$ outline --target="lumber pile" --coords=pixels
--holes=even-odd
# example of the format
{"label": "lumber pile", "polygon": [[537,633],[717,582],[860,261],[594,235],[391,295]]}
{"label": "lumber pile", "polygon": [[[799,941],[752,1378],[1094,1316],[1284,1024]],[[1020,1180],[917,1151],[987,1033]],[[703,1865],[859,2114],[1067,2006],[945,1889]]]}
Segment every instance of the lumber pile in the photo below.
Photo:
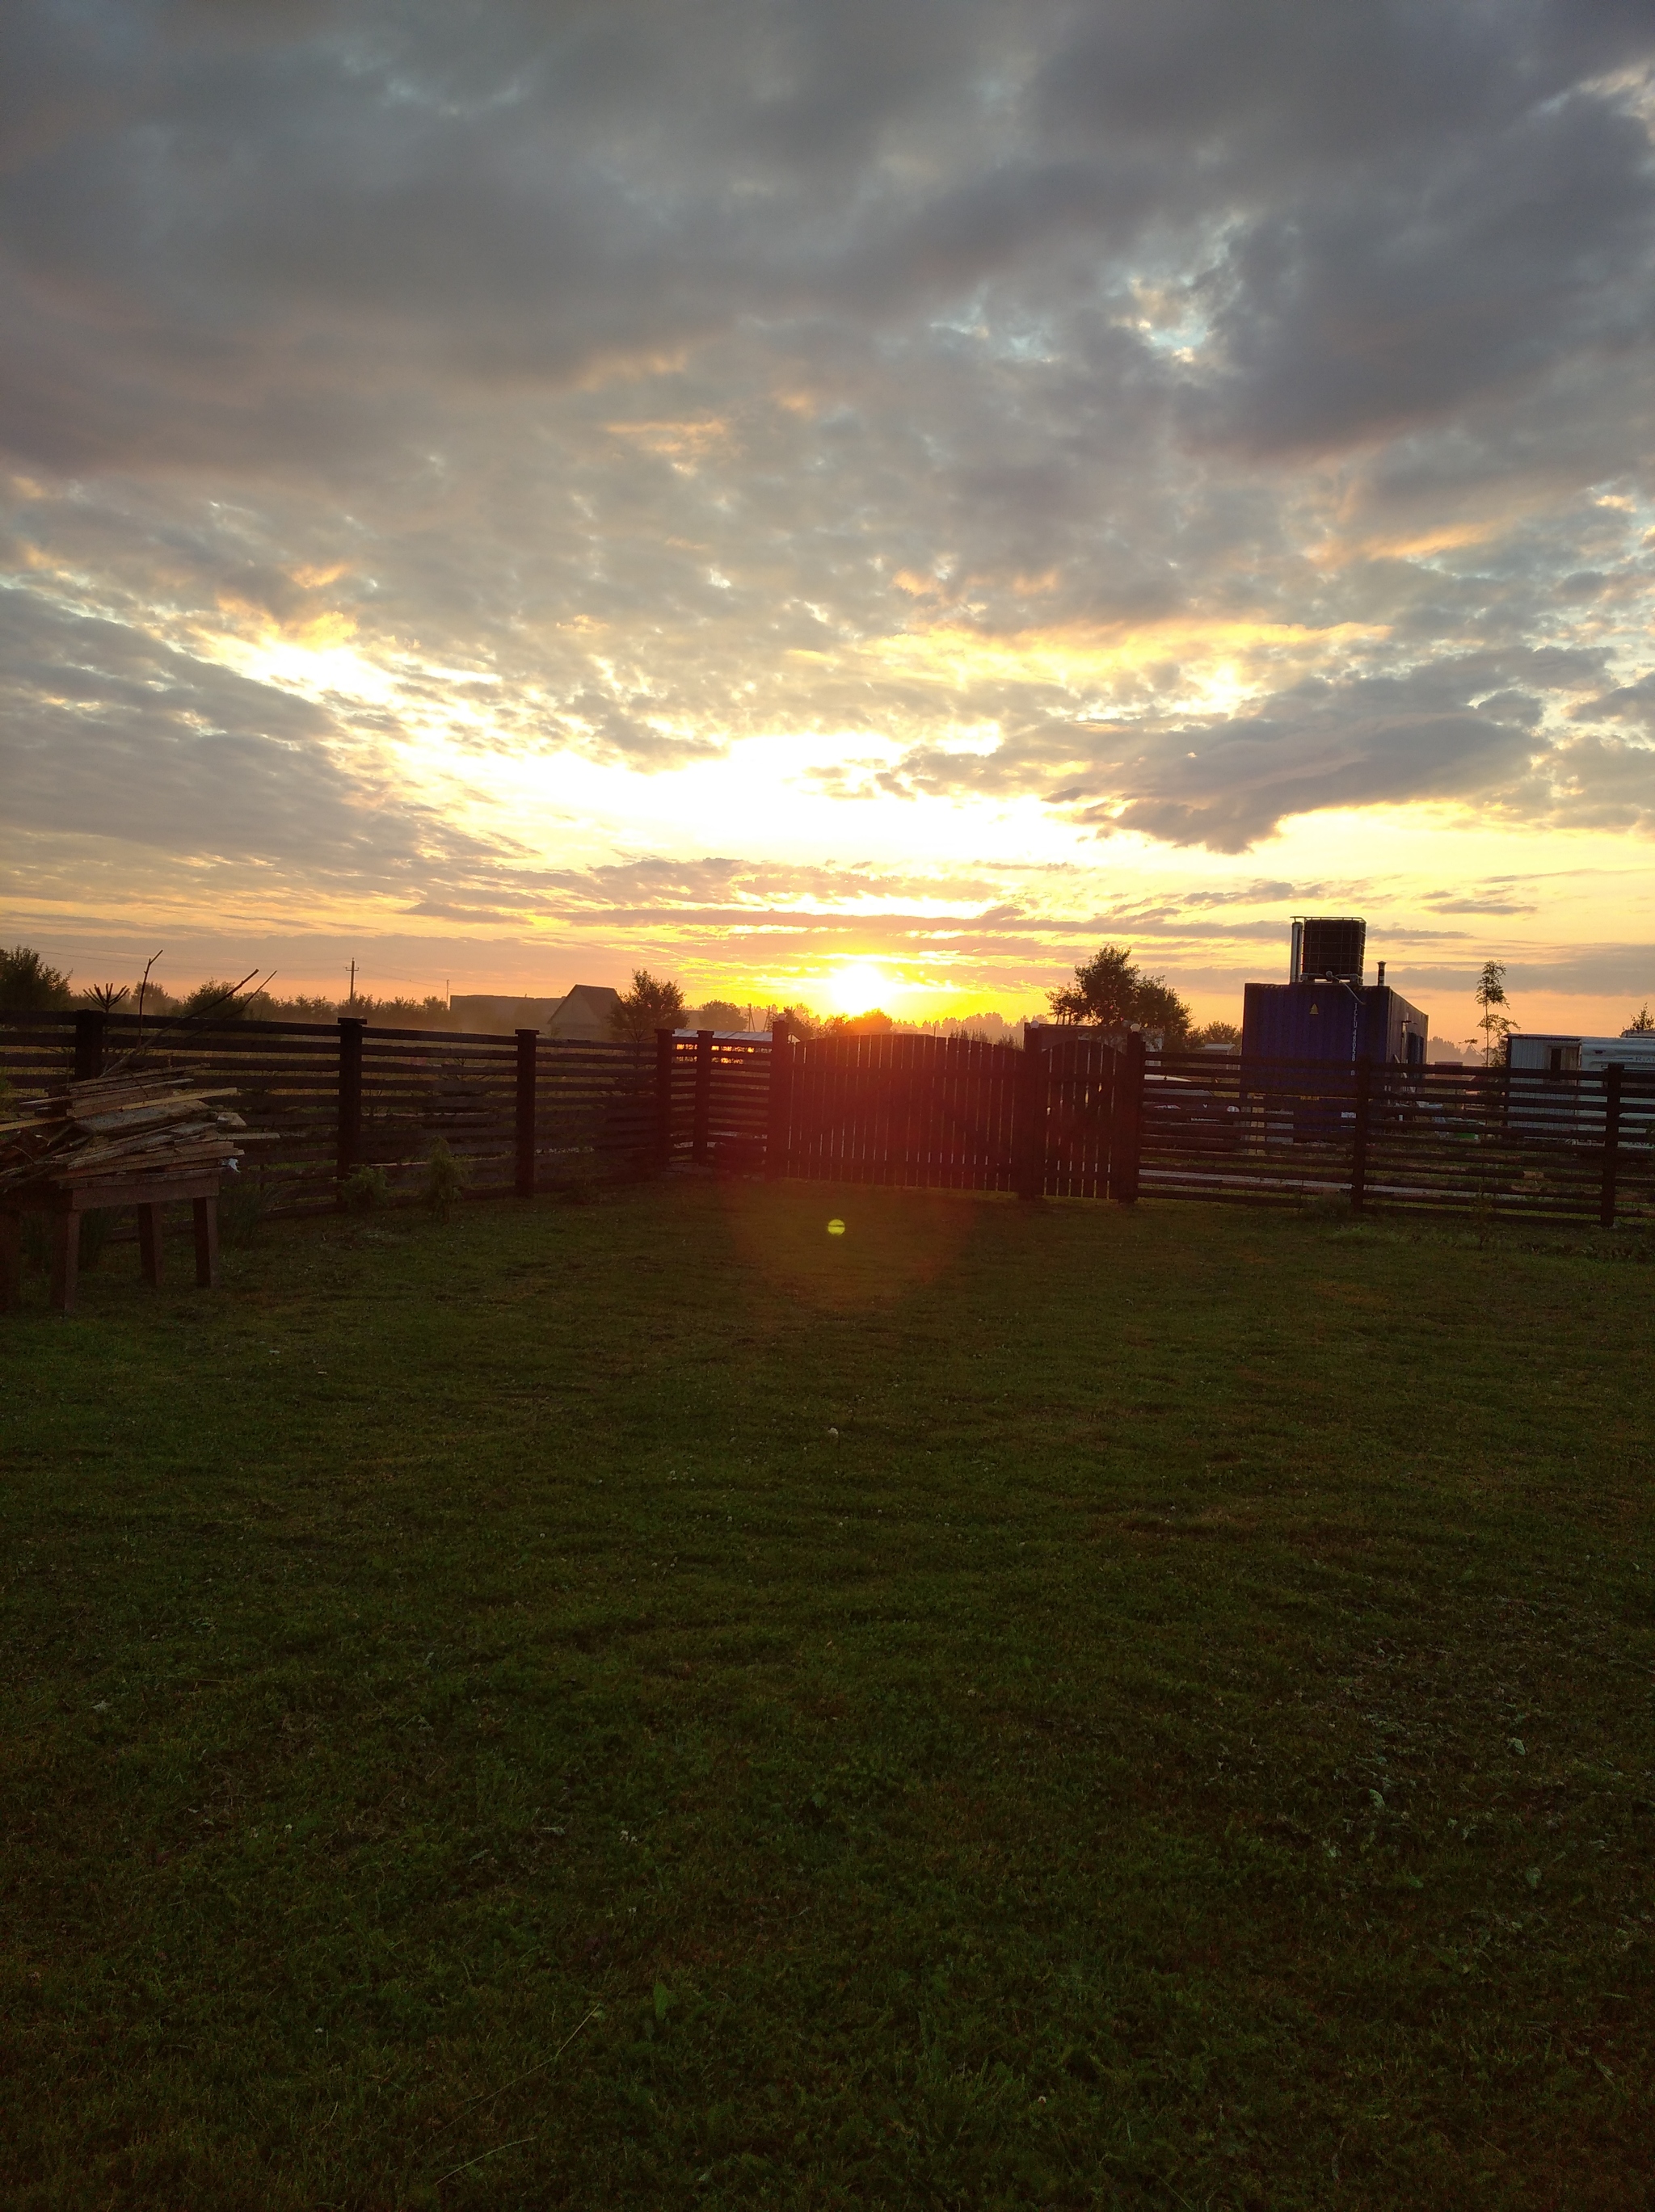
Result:
{"label": "lumber pile", "polygon": [[154,1068],[70,1082],[60,1090],[17,1105],[0,1124],[0,1201],[26,1200],[30,1194],[95,1183],[140,1183],[151,1178],[208,1171],[240,1159],[241,1145],[259,1139],[239,1115],[216,1103],[234,1095],[230,1089],[196,1089],[186,1074]]}

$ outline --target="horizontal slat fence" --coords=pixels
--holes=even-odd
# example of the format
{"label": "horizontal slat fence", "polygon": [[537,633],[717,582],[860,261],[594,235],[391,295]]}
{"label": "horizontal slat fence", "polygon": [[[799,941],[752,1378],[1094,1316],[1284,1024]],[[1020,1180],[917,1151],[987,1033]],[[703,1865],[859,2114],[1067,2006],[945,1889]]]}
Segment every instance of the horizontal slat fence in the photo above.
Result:
{"label": "horizontal slat fence", "polygon": [[768,1035],[701,1030],[657,1033],[657,1155],[663,1165],[675,1158],[745,1172],[764,1164],[770,1089],[770,1040]]}
{"label": "horizontal slat fence", "polygon": [[479,1196],[658,1170],[678,1159],[819,1180],[1082,1198],[1152,1196],[1279,1206],[1329,1199],[1364,1210],[1466,1213],[1527,1222],[1655,1219],[1655,1070],[1635,1066],[1580,1073],[1276,1061],[1213,1054],[1145,1056],[1141,1042],[1075,1028],[1031,1024],[1024,1048],[909,1034],[807,1038],[666,1031],[637,1043],[552,1042],[527,1030],[508,1036],[379,1030],[358,1022],[139,1025],[135,1016],[61,1013],[0,1018],[0,1072],[22,1096],[113,1066],[139,1042],[207,1085],[234,1091],[234,1108],[275,1141],[250,1146],[244,1168],[276,1212],[325,1210],[357,1167],[382,1169],[392,1197],[413,1198],[439,1138],[464,1164]]}
{"label": "horizontal slat fence", "polygon": [[1647,1212],[1655,1195],[1655,1075],[1643,1071],[1552,1076],[1538,1072],[1359,1062],[1353,1067],[1200,1054],[1159,1056],[1149,1061],[1143,1090],[1142,1190],[1147,1194],[1282,1206],[1320,1198],[1349,1201],[1360,1210],[1474,1212],[1527,1221],[1629,1218]]}
{"label": "horizontal slat fence", "polygon": [[394,1197],[415,1195],[433,1145],[440,1137],[467,1166],[470,1189],[478,1194],[505,1192],[515,1186],[515,1037],[377,1030],[364,1026],[362,1042],[362,1121],[356,1157],[362,1164],[383,1169]]}
{"label": "horizontal slat fence", "polygon": [[650,1170],[655,1124],[651,1065],[646,1047],[595,1041],[538,1040],[535,1046],[534,1187],[552,1188],[593,1175],[608,1178]]}
{"label": "horizontal slat fence", "polygon": [[519,1036],[379,1029],[353,1021],[321,1024],[238,1021],[197,1025],[67,1013],[0,1018],[0,1073],[22,1097],[116,1065],[137,1048],[234,1096],[223,1103],[274,1139],[248,1146],[240,1174],[262,1187],[267,1211],[284,1213],[323,1211],[337,1205],[342,1183],[359,1166],[382,1170],[393,1200],[417,1196],[433,1147],[441,1138],[466,1169],[468,1189],[479,1196],[648,1171],[656,1124],[648,1048],[622,1043],[551,1041],[528,1032],[528,1060]]}

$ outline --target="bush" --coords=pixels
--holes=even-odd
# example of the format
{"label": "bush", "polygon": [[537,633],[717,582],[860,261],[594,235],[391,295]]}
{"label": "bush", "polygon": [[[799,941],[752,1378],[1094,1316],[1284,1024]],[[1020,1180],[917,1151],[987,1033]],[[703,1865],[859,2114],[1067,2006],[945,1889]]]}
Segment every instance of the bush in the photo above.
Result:
{"label": "bush", "polygon": [[446,1222],[470,1178],[469,1164],[455,1158],[445,1139],[436,1139],[427,1160],[423,1194],[425,1203]]}
{"label": "bush", "polygon": [[271,1002],[266,992],[246,996],[240,985],[210,978],[192,991],[184,1001],[184,1015],[198,1020],[226,1023],[244,1020],[253,1015],[266,1018]]}
{"label": "bush", "polygon": [[364,1164],[356,1168],[341,1186],[341,1196],[347,1209],[356,1212],[368,1212],[381,1209],[389,1203],[390,1189],[387,1174],[382,1167]]}

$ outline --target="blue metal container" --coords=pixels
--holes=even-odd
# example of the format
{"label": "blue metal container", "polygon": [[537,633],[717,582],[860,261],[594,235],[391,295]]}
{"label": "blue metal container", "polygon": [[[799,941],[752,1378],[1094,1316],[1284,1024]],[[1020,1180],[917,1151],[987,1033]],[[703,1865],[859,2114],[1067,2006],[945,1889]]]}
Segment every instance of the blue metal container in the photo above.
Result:
{"label": "blue metal container", "polygon": [[1387,986],[1323,981],[1281,984],[1250,982],[1244,988],[1243,1059],[1312,1060],[1348,1066],[1365,1054],[1377,1062],[1424,1066],[1429,1018]]}

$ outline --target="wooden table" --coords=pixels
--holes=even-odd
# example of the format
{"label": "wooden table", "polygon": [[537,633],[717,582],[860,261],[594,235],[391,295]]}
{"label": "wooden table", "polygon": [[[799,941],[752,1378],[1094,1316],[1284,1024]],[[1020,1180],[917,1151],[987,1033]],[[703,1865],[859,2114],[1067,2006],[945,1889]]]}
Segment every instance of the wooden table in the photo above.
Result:
{"label": "wooden table", "polygon": [[161,1284],[162,1267],[162,1206],[186,1200],[192,1203],[197,1283],[203,1288],[216,1288],[219,1283],[217,1201],[220,1185],[218,1170],[196,1169],[186,1172],[49,1189],[0,1203],[0,1310],[15,1309],[20,1297],[21,1218],[25,1212],[44,1212],[52,1223],[51,1299],[64,1316],[73,1311],[78,1274],[81,1216],[93,1210],[137,1208],[141,1260],[144,1278],[152,1286]]}

